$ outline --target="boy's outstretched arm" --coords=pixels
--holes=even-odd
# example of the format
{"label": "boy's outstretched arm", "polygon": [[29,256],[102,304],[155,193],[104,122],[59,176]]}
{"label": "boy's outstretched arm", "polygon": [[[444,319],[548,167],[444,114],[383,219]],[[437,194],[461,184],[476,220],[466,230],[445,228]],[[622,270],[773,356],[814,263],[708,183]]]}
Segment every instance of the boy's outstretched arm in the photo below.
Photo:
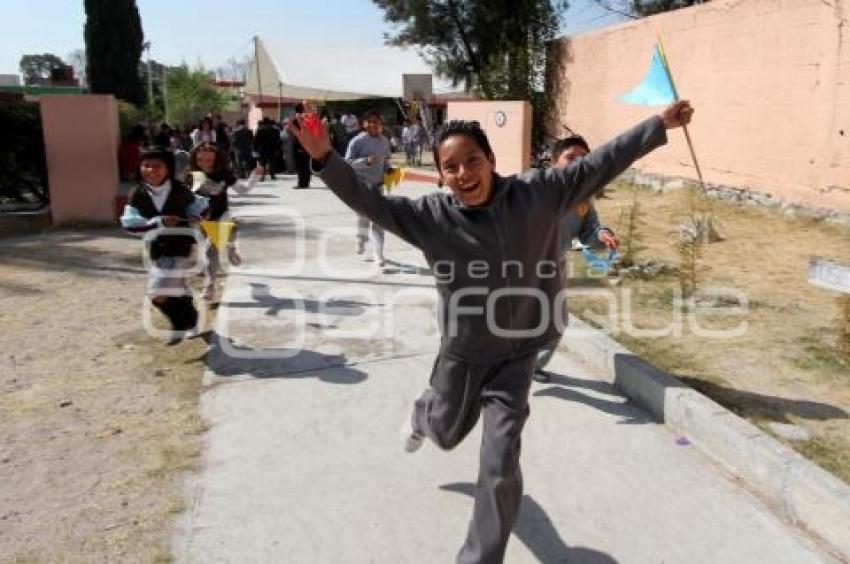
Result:
{"label": "boy's outstretched arm", "polygon": [[659,114],[648,119],[591,152],[564,169],[549,169],[542,175],[547,189],[551,191],[560,210],[565,210],[569,207],[588,198],[601,189],[639,159],[667,141],[666,130],[689,124],[693,114],[693,109],[688,101],[679,101],[667,107]]}
{"label": "boy's outstretched arm", "polygon": [[299,128],[291,123],[290,130],[311,157],[314,171],[341,200],[354,211],[370,219],[413,245],[421,248],[421,243],[428,232],[430,214],[423,199],[412,200],[404,197],[385,196],[382,191],[371,188],[357,176],[351,165],[333,151],[328,133],[324,129],[314,132],[306,127]]}

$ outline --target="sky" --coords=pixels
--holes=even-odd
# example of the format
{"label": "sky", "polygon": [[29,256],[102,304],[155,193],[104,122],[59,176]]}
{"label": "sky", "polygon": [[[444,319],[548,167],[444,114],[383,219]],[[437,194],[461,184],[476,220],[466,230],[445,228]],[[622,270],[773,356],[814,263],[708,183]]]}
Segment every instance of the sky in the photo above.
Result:
{"label": "sky", "polygon": [[[252,36],[257,35],[265,40],[287,80],[299,83],[309,79],[313,67],[321,86],[373,92],[400,90],[399,64],[407,72],[429,72],[426,64],[414,52],[398,53],[383,45],[383,34],[392,29],[383,19],[383,12],[370,0],[232,0],[137,0],[146,40],[151,42],[150,56],[168,65],[201,63],[209,69],[224,65],[230,57],[241,58],[252,54]],[[84,48],[83,29],[85,19],[83,0],[0,0],[3,30],[0,34],[0,74],[17,74],[22,54],[53,53],[64,59],[74,50]],[[592,0],[573,0],[565,16],[564,34],[576,33],[618,22],[619,18],[598,7]],[[435,81],[435,91],[451,90],[449,83]],[[390,68],[381,64],[382,57],[397,63]]]}

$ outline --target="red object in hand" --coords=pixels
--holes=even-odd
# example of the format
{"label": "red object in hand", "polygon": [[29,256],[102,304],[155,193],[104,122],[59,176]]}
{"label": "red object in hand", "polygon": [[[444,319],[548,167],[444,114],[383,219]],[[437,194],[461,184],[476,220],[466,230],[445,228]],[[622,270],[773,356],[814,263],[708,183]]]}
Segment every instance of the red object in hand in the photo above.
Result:
{"label": "red object in hand", "polygon": [[303,115],[302,122],[303,126],[307,128],[312,135],[317,136],[321,134],[323,127],[321,122],[317,115],[313,113]]}

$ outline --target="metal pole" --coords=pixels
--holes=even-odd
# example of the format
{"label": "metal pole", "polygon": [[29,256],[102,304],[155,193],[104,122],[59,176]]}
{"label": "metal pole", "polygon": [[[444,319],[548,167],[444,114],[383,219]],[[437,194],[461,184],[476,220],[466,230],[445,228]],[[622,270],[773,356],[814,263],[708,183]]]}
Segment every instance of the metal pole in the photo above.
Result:
{"label": "metal pole", "polygon": [[167,67],[163,66],[162,77],[162,89],[163,95],[164,115],[164,119],[166,123],[170,123],[169,118],[169,110],[167,88]]}
{"label": "metal pole", "polygon": [[257,36],[254,37],[255,55],[255,63],[256,67],[257,81],[259,100],[258,107],[260,107],[261,113],[262,116],[262,109],[260,106],[262,103],[262,82],[261,78],[259,61],[258,52],[258,38]]}
{"label": "metal pole", "polygon": [[282,84],[279,80],[278,85],[278,117],[277,121],[281,123],[282,117]]}
{"label": "metal pole", "polygon": [[147,52],[147,76],[148,98],[148,104],[153,108],[153,90],[152,75],[151,60],[150,49],[151,45],[150,42],[146,42],[145,45]]}

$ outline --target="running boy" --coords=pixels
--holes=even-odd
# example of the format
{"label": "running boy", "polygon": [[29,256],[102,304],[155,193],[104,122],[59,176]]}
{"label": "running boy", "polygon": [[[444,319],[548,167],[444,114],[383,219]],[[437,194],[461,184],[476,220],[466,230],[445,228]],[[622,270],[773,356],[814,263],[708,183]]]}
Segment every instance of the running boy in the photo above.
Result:
{"label": "running boy", "polygon": [[[363,118],[364,130],[350,141],[346,153],[345,158],[356,172],[357,176],[374,191],[383,194],[383,174],[388,170],[391,153],[390,141],[382,134],[383,122],[380,114],[375,110],[366,112]],[[373,258],[378,265],[383,267],[385,263],[383,250],[385,237],[383,228],[378,222],[372,221],[364,215],[358,214],[357,234],[358,246],[358,254],[363,254],[365,247],[365,243],[368,238],[372,246]]]}
{"label": "running boy", "polygon": [[[189,227],[191,223],[200,220],[208,205],[206,198],[195,195],[174,177],[174,158],[172,152],[163,147],[153,146],[142,150],[139,163],[138,184],[130,193],[120,221],[123,227],[131,233],[139,234],[171,227]],[[153,264],[149,272],[148,294],[152,302],[170,321],[174,331],[168,344],[173,344],[192,335],[196,328],[198,317],[187,282],[186,272],[190,266],[190,257],[196,240],[191,234],[165,234],[152,238],[149,257]]]}
{"label": "running boy", "polygon": [[418,450],[425,436],[444,449],[454,448],[483,416],[483,436],[473,513],[466,540],[457,557],[458,563],[500,563],[518,511],[523,490],[519,461],[521,431],[529,413],[528,394],[537,351],[560,335],[552,313],[564,307],[557,297],[563,287],[558,270],[563,219],[570,207],[589,198],[639,158],[666,142],[666,130],[689,122],[693,111],[688,102],[681,100],[566,168],[533,171],[505,178],[495,173],[495,158],[485,134],[476,122],[451,121],[440,130],[434,144],[435,163],[442,182],[452,193],[434,192],[417,199],[387,196],[360,180],[352,168],[333,151],[326,133],[292,129],[310,154],[319,175],[345,204],[422,250],[435,275],[440,296],[442,343],[430,380],[431,387],[416,401],[405,438],[406,451]]}

